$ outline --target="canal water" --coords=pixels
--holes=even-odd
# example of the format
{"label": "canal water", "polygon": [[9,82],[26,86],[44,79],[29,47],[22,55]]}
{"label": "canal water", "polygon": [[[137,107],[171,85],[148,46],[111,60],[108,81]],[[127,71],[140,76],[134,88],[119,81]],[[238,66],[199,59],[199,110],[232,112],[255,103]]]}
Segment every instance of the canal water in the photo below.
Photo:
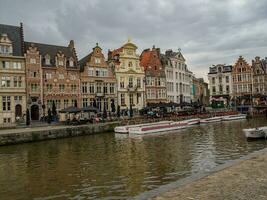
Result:
{"label": "canal water", "polygon": [[257,141],[247,142],[241,128],[267,125],[267,119],[262,119],[223,122],[205,125],[199,125],[180,131],[157,135],[150,135],[143,137],[128,137],[109,133],[96,135],[16,145],[0,147],[0,200],[17,199],[25,200],[34,199],[38,200],[63,199],[125,199],[160,186],[200,172],[207,172],[219,165],[238,158],[251,152],[266,148],[267,141]]}

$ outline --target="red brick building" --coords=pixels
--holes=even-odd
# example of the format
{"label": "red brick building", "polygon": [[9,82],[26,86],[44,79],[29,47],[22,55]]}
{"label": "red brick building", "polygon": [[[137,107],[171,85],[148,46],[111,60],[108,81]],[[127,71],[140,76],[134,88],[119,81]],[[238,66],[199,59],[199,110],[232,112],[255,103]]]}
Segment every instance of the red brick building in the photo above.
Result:
{"label": "red brick building", "polygon": [[166,93],[166,79],[165,70],[161,62],[160,57],[160,50],[158,47],[157,49],[153,46],[152,50],[148,49],[147,49],[143,51],[140,57],[140,65],[144,68],[145,72],[146,86],[145,88],[146,92],[146,102],[149,103],[154,103],[167,102]]}
{"label": "red brick building", "polygon": [[116,105],[117,99],[116,78],[112,71],[110,66],[108,66],[101,48],[97,45],[93,49],[93,51],[79,61],[80,68],[81,72],[81,91],[82,99],[81,103],[83,107],[92,106],[96,107],[103,112],[105,108],[108,111],[115,112]]}
{"label": "red brick building", "polygon": [[55,102],[57,110],[59,110],[71,106],[80,105],[80,76],[77,58],[74,46],[74,42],[71,40],[68,46],[59,46],[29,42],[25,42],[26,73],[27,95],[27,106],[30,111],[31,120],[39,120],[42,115],[47,114],[48,108],[52,108],[53,101]]}

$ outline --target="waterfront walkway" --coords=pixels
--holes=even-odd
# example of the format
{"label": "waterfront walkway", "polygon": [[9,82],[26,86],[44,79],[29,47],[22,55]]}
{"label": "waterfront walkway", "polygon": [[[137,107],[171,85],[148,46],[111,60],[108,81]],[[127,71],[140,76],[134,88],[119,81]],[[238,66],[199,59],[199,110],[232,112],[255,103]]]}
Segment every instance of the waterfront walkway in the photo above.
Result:
{"label": "waterfront walkway", "polygon": [[177,188],[161,194],[154,198],[153,200],[267,200],[267,150],[265,149],[263,150],[252,154],[242,159],[235,162],[229,166],[225,166],[225,168],[207,176],[205,176],[195,181],[192,181],[182,186]]}

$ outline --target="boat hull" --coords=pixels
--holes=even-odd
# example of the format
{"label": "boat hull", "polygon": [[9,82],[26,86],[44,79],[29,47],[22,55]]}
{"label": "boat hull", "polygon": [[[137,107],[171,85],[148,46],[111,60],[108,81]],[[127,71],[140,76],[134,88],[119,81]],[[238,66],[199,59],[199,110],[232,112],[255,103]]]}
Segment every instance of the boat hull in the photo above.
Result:
{"label": "boat hull", "polygon": [[242,114],[239,115],[227,116],[226,116],[222,118],[223,121],[227,121],[238,120],[246,119],[246,115]]}
{"label": "boat hull", "polygon": [[200,120],[200,123],[210,123],[219,122],[223,119],[220,117],[212,117],[214,118],[209,118]]}
{"label": "boat hull", "polygon": [[244,129],[243,130],[244,133],[246,138],[249,139],[265,139],[267,136],[267,127],[258,127],[260,128],[256,128]]}
{"label": "boat hull", "polygon": [[129,129],[129,133],[132,134],[144,135],[145,134],[157,133],[164,132],[173,131],[186,128],[189,125],[186,123],[180,123],[174,122],[174,123],[163,125],[156,125],[147,127],[131,128]]}
{"label": "boat hull", "polygon": [[138,127],[142,127],[154,125],[163,124],[169,124],[173,122],[174,121],[162,121],[160,122],[150,123],[140,124],[130,125],[122,126],[118,126],[114,128],[114,132],[116,133],[123,134],[127,134],[129,133],[129,129],[131,128]]}

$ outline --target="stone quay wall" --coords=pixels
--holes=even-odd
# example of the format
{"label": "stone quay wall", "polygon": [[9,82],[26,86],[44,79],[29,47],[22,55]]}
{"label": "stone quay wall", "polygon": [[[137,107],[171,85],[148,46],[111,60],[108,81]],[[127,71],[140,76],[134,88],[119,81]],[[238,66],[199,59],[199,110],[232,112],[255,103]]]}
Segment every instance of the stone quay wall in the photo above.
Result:
{"label": "stone quay wall", "polygon": [[110,123],[96,124],[73,126],[51,126],[43,127],[27,128],[19,129],[1,130],[0,135],[0,146],[6,145],[23,143],[54,139],[71,137],[89,135],[109,132],[113,132],[115,125],[116,127],[119,123],[117,122],[114,122]]}

